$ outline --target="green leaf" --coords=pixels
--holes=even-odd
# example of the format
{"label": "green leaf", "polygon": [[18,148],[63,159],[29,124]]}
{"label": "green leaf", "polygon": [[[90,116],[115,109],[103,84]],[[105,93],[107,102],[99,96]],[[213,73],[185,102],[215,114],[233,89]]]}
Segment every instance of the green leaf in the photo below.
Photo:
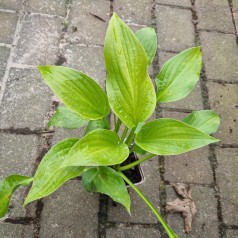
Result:
{"label": "green leaf", "polygon": [[9,205],[12,194],[20,185],[27,186],[32,182],[33,178],[25,176],[17,175],[11,175],[0,181],[0,218],[4,217],[6,214],[8,210]]}
{"label": "green leaf", "polygon": [[99,167],[97,168],[93,168],[88,170],[87,173],[87,180],[90,181],[89,177],[90,175],[92,176],[91,180],[93,181],[93,185],[89,181],[90,187],[95,186],[97,192],[99,192],[105,194],[109,196],[116,202],[118,202],[125,206],[129,214],[130,212],[130,208],[131,204],[130,197],[128,193],[127,188],[124,181],[118,172],[109,167]]}
{"label": "green leaf", "polygon": [[85,135],[92,131],[100,129],[108,129],[108,130],[110,129],[110,125],[107,119],[108,118],[102,118],[102,119],[90,121],[88,124],[88,125],[85,131]]}
{"label": "green leaf", "polygon": [[82,127],[88,124],[88,120],[83,119],[79,114],[73,111],[65,106],[61,106],[59,107],[58,107],[55,113],[51,118],[48,123],[48,127],[53,126],[61,127],[69,129],[73,129]]}
{"label": "green leaf", "polygon": [[68,107],[79,114],[82,117],[86,119],[93,120],[99,119],[104,117],[108,115],[110,111],[107,96],[98,84],[92,79],[86,75],[79,71],[70,68],[59,66],[38,66],[38,69],[47,84],[58,98]]}
{"label": "green leaf", "polygon": [[148,152],[146,151],[136,144],[134,144],[133,148],[133,152],[135,152],[135,153],[140,155],[144,155]]}
{"label": "green leaf", "polygon": [[44,157],[39,165],[35,174],[32,187],[23,205],[29,204],[28,203],[46,196],[52,193],[60,187],[64,183],[70,179],[79,176],[83,172],[84,168],[82,167],[75,167],[59,168],[64,161],[70,150],[79,140],[75,138],[69,138],[59,142],[51,148],[48,152]]}
{"label": "green leaf", "polygon": [[156,101],[155,90],[147,72],[148,60],[144,49],[134,34],[122,21],[118,16],[114,13],[109,23],[105,41],[104,54],[105,61],[107,72],[107,77],[106,86],[110,105],[115,114],[119,117],[124,124],[130,128],[136,127],[138,123],[144,121],[150,117],[155,108]]}
{"label": "green leaf", "polygon": [[99,129],[89,133],[78,141],[75,145],[70,151],[66,159],[62,165],[62,167],[71,166],[104,166],[113,165],[121,163],[126,160],[129,154],[129,149],[125,143],[120,143],[120,138],[115,132],[103,129]]}
{"label": "green leaf", "polygon": [[196,47],[185,50],[172,58],[166,62],[162,68],[161,72],[157,76],[155,80],[157,87],[157,101],[162,102],[171,102],[179,100],[185,97],[192,91],[196,84],[199,79],[201,69],[202,65],[202,58],[200,50],[200,47]]}
{"label": "green leaf", "polygon": [[139,30],[135,33],[136,36],[142,45],[145,50],[145,51],[147,55],[148,61],[148,65],[151,65],[155,56],[157,49],[157,37],[154,28],[147,27]]}
{"label": "green leaf", "polygon": [[202,147],[211,143],[218,142],[219,140],[208,135],[201,131],[197,130],[197,129],[182,122],[172,119],[168,119],[162,118],[164,119],[159,119],[149,122],[144,125],[136,136],[136,143],[143,149],[154,154],[163,155],[174,155],[179,154],[195,149]]}
{"label": "green leaf", "polygon": [[206,132],[204,133],[210,134],[216,132],[218,128],[220,123],[220,119],[218,114],[211,110],[202,110],[200,111],[195,111],[190,114],[182,120],[183,122],[192,126],[196,128],[201,131]]}
{"label": "green leaf", "polygon": [[91,192],[93,190],[94,184],[94,180],[98,174],[99,172],[98,168],[92,168],[90,169],[89,169],[85,172],[83,173],[82,182],[82,183],[84,187],[87,192]]}

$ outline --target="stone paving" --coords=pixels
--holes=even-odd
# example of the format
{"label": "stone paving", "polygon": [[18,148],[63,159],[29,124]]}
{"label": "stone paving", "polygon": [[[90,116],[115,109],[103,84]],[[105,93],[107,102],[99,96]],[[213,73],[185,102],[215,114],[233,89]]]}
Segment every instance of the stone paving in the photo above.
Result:
{"label": "stone paving", "polygon": [[[39,64],[52,64],[70,66],[87,73],[105,88],[105,71],[103,59],[103,43],[109,18],[114,10],[134,30],[147,26],[155,27],[158,37],[158,53],[149,74],[154,77],[165,61],[177,53],[191,46],[202,45],[203,68],[200,80],[195,89],[187,98],[172,104],[160,104],[155,116],[182,118],[193,110],[213,109],[221,115],[221,125],[215,136],[221,139],[220,143],[179,156],[159,157],[152,158],[143,166],[146,178],[146,182],[140,186],[160,210],[171,226],[181,238],[238,238],[238,232],[238,106],[238,0],[123,0],[0,0],[0,162],[0,179],[12,173],[32,175],[40,161],[51,145],[66,137],[83,135],[81,130],[48,129],[46,125],[49,117],[55,109],[55,104],[52,100],[52,94],[43,82],[35,66]],[[27,192],[27,188],[21,188],[13,197],[8,216],[0,221],[0,238],[77,238],[135,238],[167,237],[161,226],[153,215],[134,193],[129,191],[133,200],[131,217],[120,205],[115,206],[110,199],[102,195],[86,193],[78,180],[70,180],[53,195],[31,204],[24,208],[20,206]],[[194,220],[192,233],[184,234],[182,217],[177,214],[167,214],[165,210],[166,201],[170,201],[177,197],[170,184],[174,182],[184,182],[192,187],[192,194],[197,206],[198,212]]]}

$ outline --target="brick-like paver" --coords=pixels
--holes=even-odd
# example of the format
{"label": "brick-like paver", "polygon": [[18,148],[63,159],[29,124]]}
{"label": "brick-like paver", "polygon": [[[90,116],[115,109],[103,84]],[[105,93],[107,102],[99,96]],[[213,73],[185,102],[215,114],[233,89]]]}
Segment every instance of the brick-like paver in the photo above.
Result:
{"label": "brick-like paver", "polygon": [[238,47],[236,43],[234,35],[224,34],[213,32],[203,32],[199,35],[201,36],[201,41],[203,56],[203,62],[205,66],[207,78],[212,79],[228,81],[233,81],[238,82]]}
{"label": "brick-like paver", "polygon": [[238,177],[237,168],[237,159],[238,149],[217,149],[217,156],[218,164],[217,175],[217,179],[218,185],[220,189],[221,195],[222,213],[224,218],[224,222],[228,225],[237,225],[238,223],[238,214],[233,212],[233,211],[237,211],[238,207],[237,199],[238,195],[238,186],[237,181]]}
{"label": "brick-like paver", "polygon": [[[165,206],[166,201],[171,201],[177,197],[171,186],[172,182],[183,182],[192,187],[192,193],[198,212],[193,221],[191,234],[186,235],[183,230],[184,226],[183,219],[180,214],[167,214],[167,220],[179,237],[194,238],[209,237],[213,238],[237,237],[237,176],[238,164],[237,157],[238,139],[237,134],[238,107],[237,87],[238,71],[238,48],[237,44],[238,16],[238,0],[215,0],[211,1],[199,0],[143,0],[139,1],[105,0],[66,0],[18,0],[0,0],[0,139],[0,179],[12,173],[31,175],[49,147],[68,137],[82,137],[84,133],[83,129],[68,130],[60,128],[47,128],[47,122],[53,111],[52,93],[44,83],[36,69],[36,65],[54,64],[71,67],[84,72],[93,78],[105,89],[106,74],[103,57],[103,48],[106,31],[110,15],[115,11],[135,31],[148,25],[155,28],[158,40],[158,54],[149,70],[149,74],[154,77],[167,59],[185,49],[197,45],[201,45],[203,57],[203,73],[193,92],[186,98],[173,103],[161,103],[152,118],[169,117],[180,120],[193,110],[211,109],[217,111],[221,117],[221,125],[215,136],[222,141],[213,146],[207,147],[177,156],[155,157],[147,161],[143,166],[146,179],[144,184],[138,186],[152,201],[159,210],[166,215]],[[129,188],[132,201],[131,217],[121,205],[114,206],[111,200],[99,195],[85,192],[79,178],[67,182],[56,192],[38,202],[33,202],[23,209],[22,205],[28,189],[21,186],[12,198],[7,218],[0,221],[0,237],[46,238],[55,237],[103,238],[166,237],[154,215],[135,193]]]}
{"label": "brick-like paver", "polygon": [[232,21],[230,9],[227,1],[218,0],[214,1],[198,0],[196,2],[196,6],[198,10],[198,16],[200,20],[198,22],[198,27],[199,29],[212,30],[216,30],[224,32],[233,33],[234,33],[234,29]]}
{"label": "brick-like paver", "polygon": [[0,84],[2,80],[2,79],[4,75],[7,63],[8,58],[10,53],[10,49],[6,47],[0,47],[0,56],[1,54],[0,63]]}
{"label": "brick-like paver", "polygon": [[38,71],[31,69],[22,69],[12,68],[6,86],[7,88],[3,97],[2,105],[0,105],[0,128],[4,128],[4,129],[12,127],[17,128],[29,128],[32,130],[37,129],[41,129],[46,127],[45,117],[50,109],[50,101],[53,94],[48,87],[44,84],[42,79]]}
{"label": "brick-like paver", "polygon": [[69,237],[69,238],[80,237],[97,238],[97,227],[98,199],[98,195],[85,192],[82,186],[78,180],[73,181],[69,181],[64,185],[56,192],[48,197],[44,199],[44,206],[42,214],[42,218],[40,234],[40,238],[50,237],[54,238]]}
{"label": "brick-like paver", "polygon": [[163,50],[181,51],[194,45],[194,28],[191,20],[192,16],[191,11],[186,9],[172,8],[171,7],[158,5],[155,12],[157,20],[158,41],[159,47]]}
{"label": "brick-like paver", "polygon": [[10,12],[1,12],[0,16],[0,20],[1,24],[0,25],[0,42],[2,43],[11,44],[13,39],[14,34],[18,19],[18,14]]}

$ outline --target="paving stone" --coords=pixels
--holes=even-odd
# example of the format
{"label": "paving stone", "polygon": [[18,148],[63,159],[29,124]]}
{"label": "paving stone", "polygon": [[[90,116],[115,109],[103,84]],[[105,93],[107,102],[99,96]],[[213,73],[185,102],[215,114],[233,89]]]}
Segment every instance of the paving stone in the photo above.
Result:
{"label": "paving stone", "polygon": [[129,0],[119,1],[121,0],[115,0],[114,3],[114,11],[122,18],[124,22],[129,23],[134,23],[144,25],[151,25],[151,17],[152,1],[150,0],[131,1]]}
{"label": "paving stone", "polygon": [[238,31],[238,0],[234,0],[232,1],[233,7],[233,14],[235,22],[236,31]]}
{"label": "paving stone", "polygon": [[229,238],[237,238],[238,236],[238,230],[228,230],[226,233],[226,237]]}
{"label": "paving stone", "polygon": [[[192,225],[192,229],[191,233],[187,234],[184,233],[184,225],[182,216],[179,214],[168,214],[168,222],[171,227],[180,238],[186,238],[215,237],[219,237],[218,227],[217,212],[216,207],[217,209],[217,203],[213,189],[203,187],[193,186],[192,189],[192,196],[194,200],[197,207],[197,213],[193,221]],[[177,198],[178,198],[171,186],[167,186],[167,201],[172,201]]]}
{"label": "paving stone", "polygon": [[212,30],[216,30],[230,33],[234,33],[234,29],[230,10],[228,3],[228,1],[220,0],[207,1],[205,0],[199,0],[197,1],[196,2],[196,8],[198,16],[198,28],[201,29]]}
{"label": "paving stone", "polygon": [[[131,217],[126,210],[122,205],[118,204],[115,206],[112,205],[112,200],[109,204],[108,221],[117,222],[121,222],[150,223],[156,223],[157,219],[147,206],[138,196],[131,188],[129,191],[132,203],[131,208]],[[154,157],[147,161],[142,164],[142,168],[146,179],[144,183],[138,186],[141,190],[151,201],[155,206],[155,207],[159,209],[159,192],[160,178],[158,168],[158,164],[157,159],[158,158]]]}
{"label": "paving stone", "polygon": [[[172,182],[198,183],[203,184],[211,184],[213,181],[213,177],[211,168],[210,163],[208,159],[209,154],[208,147],[197,149],[180,155],[172,156],[165,156],[165,180]],[[163,111],[163,117],[168,118],[172,118],[180,120],[189,114],[174,112]]]}
{"label": "paving stone", "polygon": [[190,0],[178,0],[180,1],[176,0],[156,0],[156,3],[163,4],[165,4],[177,6],[187,7],[191,7],[191,3]]}
{"label": "paving stone", "polygon": [[1,43],[12,44],[14,34],[18,19],[18,15],[15,13],[4,12],[0,12],[0,23],[1,21],[0,28],[0,41]]}
{"label": "paving stone", "polygon": [[88,75],[100,84],[102,88],[105,88],[106,71],[105,69],[104,58],[103,47],[80,46],[76,44],[72,44],[72,45],[67,46],[65,50],[66,64],[69,67],[71,67],[83,72]]}
{"label": "paving stone", "polygon": [[215,137],[219,138],[222,141],[220,142],[226,144],[230,144],[237,143],[238,141],[238,103],[237,105],[238,99],[238,85],[234,84],[227,84],[223,85],[217,83],[209,82],[207,86],[208,86],[209,94],[209,99],[212,110],[213,110],[219,114],[220,114],[221,120],[220,126],[218,129],[217,133],[215,133]]}
{"label": "paving stone", "polygon": [[0,47],[0,56],[1,54],[0,63],[0,84],[1,82],[5,72],[5,70],[7,63],[8,58],[10,53],[10,49],[5,47]]}
{"label": "paving stone", "polygon": [[[186,97],[185,98],[175,102],[167,103],[163,103],[159,104],[163,107],[174,108],[184,109],[201,110],[203,109],[202,98],[201,92],[200,83],[198,82],[192,92]],[[159,54],[159,65],[161,69],[163,65],[167,60],[168,60],[174,56],[176,55],[176,54],[160,51]]]}
{"label": "paving stone", "polygon": [[47,85],[44,84],[39,73],[35,70],[31,69],[18,69],[14,68],[11,69],[9,78],[6,86],[6,90],[3,99],[2,104],[0,107],[0,128],[8,128],[12,127],[17,128],[29,128],[33,130],[36,129],[41,129],[46,127],[46,123],[44,120],[47,113],[50,109],[50,104],[52,95],[53,95]]}
{"label": "paving stone", "polygon": [[223,34],[212,32],[201,32],[200,34],[202,47],[203,59],[206,71],[206,76],[210,79],[219,79],[227,81],[238,81],[238,47],[235,40],[235,36],[227,34]]}
{"label": "paving stone", "polygon": [[237,201],[238,193],[238,183],[237,185],[238,175],[237,171],[238,169],[238,163],[237,159],[238,149],[221,149],[217,148],[216,151],[217,159],[218,163],[217,174],[217,182],[220,189],[221,203],[223,218],[225,223],[229,225],[237,225],[238,223],[238,216],[237,212],[233,212],[238,210],[238,205]]}
{"label": "paving stone", "polygon": [[1,133],[0,136],[0,178],[1,179],[6,176],[12,174],[31,175],[32,169],[33,169],[33,165],[37,155],[37,148],[40,142],[39,138],[35,135],[24,135],[4,134]]}
{"label": "paving stone", "polygon": [[192,23],[192,18],[191,11],[186,9],[172,8],[172,7],[157,5],[156,8],[157,25],[158,37],[158,41],[159,47],[163,50],[181,51],[193,46],[194,46],[194,27]]}
{"label": "paving stone", "polygon": [[130,227],[121,227],[117,228],[108,228],[106,232],[106,238],[145,238],[145,237],[148,238],[161,237],[159,231],[153,228],[148,228]]}
{"label": "paving stone", "polygon": [[23,21],[22,29],[20,35],[20,36],[14,57],[14,63],[26,64],[35,65],[35,64],[40,65],[54,64],[56,62],[59,49],[58,45],[61,33],[62,24],[62,19],[55,17],[56,18],[50,17],[46,17],[39,15],[26,15]]}
{"label": "paving stone", "polygon": [[40,238],[50,237],[53,238],[60,238],[65,237],[69,238],[80,237],[97,238],[97,226],[98,216],[97,216],[99,204],[97,194],[91,194],[86,192],[81,185],[80,182],[75,180],[76,181],[69,181],[65,184],[57,191],[55,193],[44,199],[44,208],[42,214],[42,218],[40,234]]}
{"label": "paving stone", "polygon": [[[0,179],[2,179],[9,175],[14,174],[18,174],[22,175],[31,176],[32,171],[34,166],[34,162],[37,156],[37,151],[40,141],[38,137],[34,135],[22,135],[4,134],[0,134]],[[27,216],[33,217],[35,213],[35,203],[32,203],[23,208],[22,205],[27,191],[26,187],[20,187],[12,196],[8,214],[7,213],[7,217],[22,217]]]}
{"label": "paving stone", "polygon": [[52,145],[53,143],[53,145],[60,141],[65,139],[68,138],[81,138],[84,134],[84,128],[76,129],[67,129],[55,127],[55,131],[53,135]]}
{"label": "paving stone", "polygon": [[66,7],[65,0],[40,0],[42,1],[36,0],[30,0],[26,2],[26,7],[25,7],[28,11],[33,12],[46,14],[50,14],[55,15],[64,16],[66,12]]}
{"label": "paving stone", "polygon": [[0,3],[0,9],[14,10],[18,10],[20,9],[22,4],[22,0],[1,0]]}
{"label": "paving stone", "polygon": [[4,222],[0,223],[0,237],[3,238],[14,238],[19,237],[24,238],[28,238],[33,236],[33,229],[34,229],[32,225],[21,225],[19,224],[3,223]]}
{"label": "paving stone", "polygon": [[69,28],[68,33],[66,38],[72,42],[77,42],[87,44],[92,44],[103,45],[106,33],[109,18],[110,10],[110,1],[100,0],[96,1],[92,0],[84,0],[82,1],[74,1],[71,10],[69,20]]}

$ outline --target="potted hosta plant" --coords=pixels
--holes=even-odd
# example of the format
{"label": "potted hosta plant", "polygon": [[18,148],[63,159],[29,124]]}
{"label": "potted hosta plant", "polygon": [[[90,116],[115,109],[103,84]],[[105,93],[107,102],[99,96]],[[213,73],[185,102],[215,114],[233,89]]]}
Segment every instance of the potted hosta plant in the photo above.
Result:
{"label": "potted hosta plant", "polygon": [[[107,73],[106,86],[106,94],[95,81],[85,74],[79,71],[65,67],[57,66],[39,66],[38,68],[45,82],[64,105],[59,107],[49,122],[49,126],[59,126],[67,128],[77,128],[85,126],[85,135],[81,138],[68,138],[55,144],[43,158],[36,171],[34,177],[29,177],[18,175],[11,175],[0,181],[0,217],[6,216],[11,196],[18,186],[31,184],[31,188],[25,200],[24,205],[53,193],[65,182],[70,179],[82,175],[82,184],[88,192],[95,191],[108,195],[115,201],[123,204],[129,213],[131,203],[127,188],[127,184],[141,197],[161,223],[170,237],[177,237],[161,216],[155,207],[143,193],[128,179],[126,171],[134,167],[156,155],[176,155],[219,141],[209,135],[217,130],[219,119],[216,113],[208,110],[193,112],[181,121],[169,118],[158,118],[148,121],[154,111],[157,104],[161,102],[171,102],[182,99],[190,93],[199,79],[202,62],[199,46],[184,51],[167,61],[155,79],[156,90],[148,73],[148,67],[152,62],[156,52],[157,44],[155,31],[151,28],[144,28],[134,34],[115,13],[110,20],[105,40],[104,55]],[[126,160],[134,151],[145,155],[141,158],[132,162]],[[110,112],[114,114],[114,124],[111,128],[107,118]],[[118,133],[121,127],[123,129],[122,134]]]}

